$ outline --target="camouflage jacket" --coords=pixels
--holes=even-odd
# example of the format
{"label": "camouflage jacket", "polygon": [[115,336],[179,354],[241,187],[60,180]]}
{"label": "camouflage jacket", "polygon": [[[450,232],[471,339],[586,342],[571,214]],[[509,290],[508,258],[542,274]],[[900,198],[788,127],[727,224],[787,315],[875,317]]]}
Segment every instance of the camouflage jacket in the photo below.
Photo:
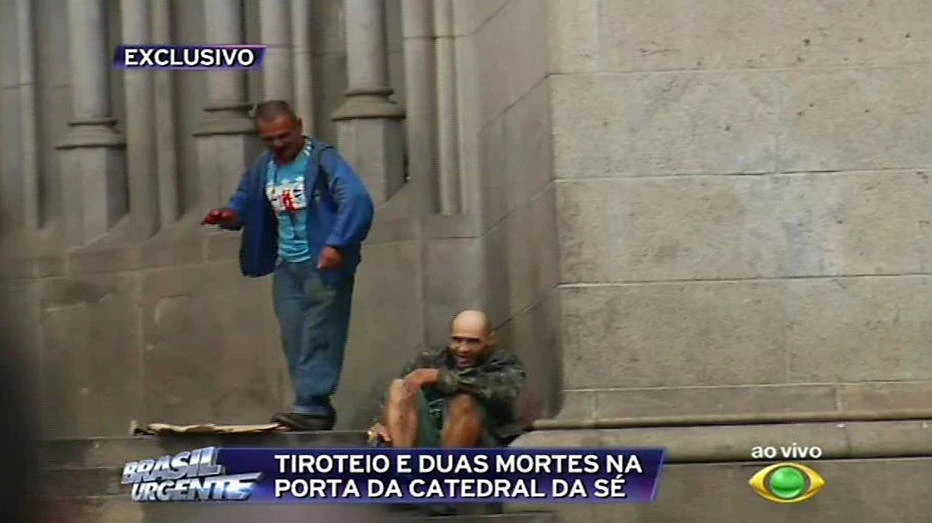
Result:
{"label": "camouflage jacket", "polygon": [[477,398],[486,410],[486,430],[495,437],[501,440],[520,435],[524,430],[518,406],[518,398],[525,384],[526,375],[522,362],[511,352],[494,348],[475,366],[461,369],[456,367],[453,357],[447,347],[437,350],[430,350],[419,353],[403,370],[400,376],[403,377],[420,368],[435,368],[440,370],[438,383],[425,387],[424,392],[428,399],[452,396],[458,393],[468,393]]}

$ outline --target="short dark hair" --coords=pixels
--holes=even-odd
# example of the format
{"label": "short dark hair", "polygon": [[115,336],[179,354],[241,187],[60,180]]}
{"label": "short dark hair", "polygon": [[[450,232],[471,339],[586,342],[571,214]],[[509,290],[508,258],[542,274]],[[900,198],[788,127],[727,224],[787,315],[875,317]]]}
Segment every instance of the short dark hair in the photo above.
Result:
{"label": "short dark hair", "polygon": [[260,121],[269,122],[282,115],[288,115],[293,121],[297,121],[298,117],[288,102],[281,100],[269,100],[258,104],[255,109],[254,116],[254,121]]}

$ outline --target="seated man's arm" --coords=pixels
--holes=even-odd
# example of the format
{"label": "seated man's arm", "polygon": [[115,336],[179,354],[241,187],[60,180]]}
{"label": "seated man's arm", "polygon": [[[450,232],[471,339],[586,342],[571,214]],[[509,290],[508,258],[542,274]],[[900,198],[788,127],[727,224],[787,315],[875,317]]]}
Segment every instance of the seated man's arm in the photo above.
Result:
{"label": "seated man's arm", "polygon": [[[416,370],[434,368],[436,365],[437,356],[437,351],[421,351],[414,359],[404,366],[398,377],[400,379],[404,379]],[[382,417],[387,401],[387,391],[382,393],[379,401],[378,412],[373,423],[381,423]]]}
{"label": "seated man's arm", "polygon": [[526,374],[522,364],[515,355],[507,353],[500,360],[480,368],[472,368],[460,371],[440,370],[436,385],[442,393],[447,394],[465,393],[472,395],[491,407],[513,408],[526,382]]}

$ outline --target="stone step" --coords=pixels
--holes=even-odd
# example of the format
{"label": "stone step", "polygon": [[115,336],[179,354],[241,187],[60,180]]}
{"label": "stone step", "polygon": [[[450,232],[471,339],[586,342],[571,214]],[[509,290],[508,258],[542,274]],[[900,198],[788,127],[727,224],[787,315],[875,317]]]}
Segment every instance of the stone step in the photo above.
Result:
{"label": "stone step", "polygon": [[551,514],[544,512],[519,512],[504,514],[474,514],[475,507],[463,506],[467,514],[445,517],[429,517],[407,512],[391,512],[385,506],[371,505],[312,505],[302,504],[280,505],[243,505],[188,503],[142,504],[133,502],[126,496],[101,496],[52,501],[45,506],[50,512],[48,521],[67,521],[71,523],[241,523],[273,520],[278,523],[338,522],[342,523],[365,522],[392,522],[401,521],[424,522],[435,521],[455,523],[551,523],[555,521]]}
{"label": "stone step", "polygon": [[250,434],[178,434],[154,436],[115,437],[47,440],[41,443],[42,464],[45,468],[54,469],[121,467],[127,462],[214,445],[228,447],[316,448],[327,447],[340,448],[365,446],[367,434],[363,431],[324,431],[320,432],[285,432]]}

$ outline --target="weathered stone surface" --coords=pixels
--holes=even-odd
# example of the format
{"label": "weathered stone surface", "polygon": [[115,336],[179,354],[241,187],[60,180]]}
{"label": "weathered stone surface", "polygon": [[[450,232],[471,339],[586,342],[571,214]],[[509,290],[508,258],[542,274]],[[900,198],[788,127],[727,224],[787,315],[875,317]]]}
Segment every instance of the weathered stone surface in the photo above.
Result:
{"label": "weathered stone surface", "polygon": [[775,168],[778,125],[778,91],[775,79],[767,73],[724,72],[713,75],[690,73],[580,75],[559,75],[551,77],[553,108],[555,178],[608,177],[669,174],[715,174],[772,172]]}
{"label": "weathered stone surface", "polygon": [[490,228],[504,217],[540,194],[552,180],[553,157],[550,129],[549,80],[538,84],[503,114],[485,125],[479,134],[482,151],[482,199],[484,207],[484,219]]}
{"label": "weathered stone surface", "polygon": [[498,329],[496,336],[501,345],[515,352],[524,364],[527,375],[527,381],[521,405],[528,422],[553,416],[559,410],[561,375],[561,362],[559,331],[555,327],[560,319],[559,292],[554,291],[540,295],[538,302],[524,310],[513,314],[507,323]]}
{"label": "weathered stone surface", "polygon": [[779,167],[782,171],[813,171],[820,170],[921,168],[929,165],[932,156],[924,138],[931,130],[932,102],[919,94],[932,86],[932,67],[915,65],[907,67],[800,72],[788,73],[782,78],[785,102],[782,117],[784,124],[781,129]]}
{"label": "weathered stone surface", "polygon": [[[787,376],[786,321],[787,309],[793,306],[780,282],[723,282],[719,283],[679,283],[568,288],[561,288],[562,328],[564,379],[564,388],[665,387],[699,385],[734,385],[784,383]],[[832,348],[823,345],[821,354],[832,354]]]}
{"label": "weathered stone surface", "polygon": [[314,135],[318,138],[333,144],[337,143],[337,132],[336,123],[332,119],[332,113],[342,104],[347,86],[346,67],[346,54],[329,53],[315,57],[312,74],[316,81],[314,94],[315,104],[315,120]]}
{"label": "weathered stone surface", "polygon": [[928,341],[932,335],[932,328],[925,311],[932,309],[932,280],[927,275],[891,278],[872,277],[830,280],[797,280],[786,284],[786,318],[789,322],[783,334],[787,352],[788,379],[794,383],[878,381],[932,380],[932,362],[927,356]]}
{"label": "weathered stone surface", "polygon": [[237,189],[246,169],[261,151],[258,137],[244,134],[217,134],[196,136],[198,161],[197,168],[201,183],[200,196],[202,205],[206,208],[222,207],[228,203],[230,197]]}
{"label": "weathered stone surface", "polygon": [[829,385],[794,386],[699,387],[639,389],[579,390],[565,390],[563,409],[559,417],[569,420],[586,420],[665,416],[688,416],[754,414],[790,412],[803,410],[809,412],[833,412],[837,410],[836,387]]}
{"label": "weathered stone surface", "polygon": [[844,409],[859,411],[889,409],[923,409],[928,407],[928,400],[932,392],[932,381],[918,381],[916,382],[887,382],[842,384],[838,386],[839,394],[839,402]]}
{"label": "weathered stone surface", "polygon": [[367,428],[378,409],[378,400],[387,389],[391,379],[396,377],[415,351],[421,348],[424,330],[421,280],[422,274],[421,250],[418,242],[407,241],[366,246],[364,260],[357,275],[351,326],[342,379],[335,402],[339,427],[356,428]]}
{"label": "weathered stone surface", "polygon": [[586,0],[574,3],[555,1],[548,3],[552,13],[551,29],[554,39],[551,72],[711,69],[794,67],[819,67],[849,65],[884,65],[927,61],[931,55],[927,44],[932,8],[921,0],[898,0],[879,2],[832,0],[816,3],[806,0],[793,0],[777,3],[760,0],[727,0],[705,3],[683,0],[604,2]]}
{"label": "weathered stone surface", "polygon": [[199,266],[165,269],[149,272],[143,276],[142,325],[144,332],[144,366],[145,418],[139,421],[178,423],[259,423],[267,421],[274,410],[279,407],[277,365],[283,357],[271,303],[270,278],[248,279],[242,277],[234,261]]}
{"label": "weathered stone surface", "polygon": [[240,248],[242,243],[242,234],[226,231],[223,232],[209,233],[205,239],[206,243],[206,261],[238,260]]}
{"label": "weathered stone surface", "polygon": [[[711,385],[800,382],[809,383],[929,379],[930,371],[922,347],[929,334],[923,318],[928,277],[808,279],[801,280],[655,284],[570,288],[563,289],[564,344],[575,349],[564,354],[566,388]],[[848,356],[838,359],[839,351]]]}
{"label": "weathered stone surface", "polygon": [[116,272],[152,268],[157,268],[200,263],[204,258],[204,237],[197,236],[169,241],[152,241],[136,244],[129,244],[112,247],[80,249],[68,254],[69,272],[74,275]]}
{"label": "weathered stone surface", "polygon": [[600,50],[600,33],[592,29],[600,26],[601,0],[578,0],[572,3],[551,0],[547,4],[548,50],[548,73],[588,72],[599,70]]}
{"label": "weathered stone surface", "polygon": [[[50,277],[63,276],[65,272],[65,259],[64,255],[37,255],[32,257],[12,258],[0,258],[0,268],[4,277],[9,280],[28,279],[37,279]],[[15,247],[13,250],[15,254]]]}
{"label": "weathered stone surface", "polygon": [[925,173],[893,171],[764,177],[696,177],[573,181],[557,184],[563,282],[652,281],[674,279],[720,279],[764,277],[918,273],[926,269],[929,251],[928,242],[917,242],[932,221],[928,204],[932,188]]}
{"label": "weathered stone surface", "polygon": [[312,16],[314,31],[312,35],[312,48],[315,54],[321,55],[335,53],[340,54],[345,53],[346,46],[343,2],[339,0],[318,0],[313,5]]}
{"label": "weathered stone surface", "polygon": [[508,214],[511,206],[509,188],[510,175],[516,174],[508,172],[508,151],[506,145],[505,118],[501,116],[492,120],[482,127],[478,135],[478,161],[480,168],[480,186],[483,221],[490,227],[495,224]]}
{"label": "weathered stone surface", "polygon": [[41,412],[45,437],[79,437],[83,436],[125,434],[132,419],[136,419],[142,412],[142,386],[143,372],[141,356],[140,298],[139,279],[134,275],[110,274],[104,277],[48,280],[42,283],[40,323],[42,330],[42,407]]}
{"label": "weathered stone surface", "polygon": [[4,353],[3,358],[4,364],[16,365],[17,370],[14,378],[18,380],[18,386],[28,402],[35,404],[41,397],[42,368],[40,324],[40,309],[41,283],[36,281],[0,281],[0,317],[2,317],[2,335],[8,344],[3,347]]}
{"label": "weathered stone surface", "polygon": [[556,286],[559,280],[559,262],[554,211],[554,190],[548,190],[513,213],[502,225],[507,236],[507,265],[509,276],[509,295],[507,302],[510,306],[508,312],[510,316],[515,315],[534,303]]}
{"label": "weathered stone surface", "polygon": [[22,138],[20,128],[20,113],[22,108],[19,92],[13,87],[1,87],[0,92],[0,136],[0,141],[3,145],[0,149],[0,231],[9,231],[14,230],[22,224],[23,198],[23,174],[21,169],[23,158],[21,150]]}
{"label": "weathered stone surface", "polygon": [[475,308],[484,308],[487,289],[485,279],[484,263],[485,251],[482,238],[450,238],[450,239],[427,240],[425,266],[425,308],[426,344],[433,346],[447,343],[449,338],[449,323],[455,314],[461,310]]}
{"label": "weathered stone surface", "polygon": [[[16,49],[18,37],[17,18],[17,7],[15,3],[5,3],[0,8],[0,44],[6,49]],[[16,86],[18,83],[18,58],[15,54],[0,61],[0,89]],[[3,119],[10,118],[10,113],[3,112]]]}
{"label": "weathered stone surface", "polygon": [[[39,156],[38,164],[41,171],[44,185],[40,192],[40,197],[45,214],[50,222],[59,224],[63,230],[65,225],[64,200],[65,175],[77,173],[77,165],[70,165],[68,169],[64,169],[59,157],[61,153],[55,147],[65,138],[67,131],[67,121],[71,112],[69,91],[66,85],[43,83],[44,78],[40,76],[40,89],[37,93],[39,112],[39,125],[45,139],[39,139],[37,144]],[[53,244],[57,246],[67,242],[67,238],[63,238]],[[51,56],[48,59],[53,61],[58,59]],[[50,55],[65,55],[57,52]],[[43,63],[41,58],[36,62]]]}
{"label": "weathered stone surface", "polygon": [[679,178],[574,181],[557,184],[562,282],[646,281],[713,278],[743,278],[780,273],[783,236],[781,221],[788,217],[778,215],[780,198],[769,191],[771,183],[759,177],[685,177]]}
{"label": "weathered stone surface", "polygon": [[613,504],[520,506],[520,510],[551,509],[559,522],[585,521],[595,523],[626,521],[750,521],[765,523],[785,523],[792,520],[833,520],[866,523],[876,521],[922,521],[932,508],[932,498],[926,495],[924,480],[932,471],[932,458],[916,458],[900,460],[862,460],[806,462],[826,480],[826,486],[817,496],[799,505],[781,507],[758,496],[748,484],[749,479],[768,463],[671,465],[665,467],[655,504]]}
{"label": "weathered stone surface", "polygon": [[78,148],[64,150],[58,155],[63,173],[64,192],[69,195],[64,201],[62,209],[68,246],[86,245],[108,233],[125,214],[128,205],[125,172],[125,153],[123,149],[112,147]]}
{"label": "weathered stone surface", "polygon": [[453,2],[454,22],[456,35],[469,35],[473,33],[483,25],[490,22],[495,16],[501,16],[500,11],[510,0],[488,0],[479,2]]}
{"label": "weathered stone surface", "polygon": [[[459,37],[454,40],[455,79],[457,103],[456,110],[456,126],[455,131],[459,144],[457,152],[459,156],[459,175],[462,180],[462,200],[466,213],[475,214],[474,210],[484,209],[486,193],[483,188],[487,182],[486,145],[483,135],[485,125],[494,125],[493,121],[487,122],[483,120],[481,101],[484,94],[484,87],[479,80],[480,62],[485,58],[480,53],[477,37],[473,36]],[[435,205],[439,210],[439,186],[436,177],[440,174],[432,171]],[[435,104],[443,90],[434,81],[436,91]],[[437,122],[444,120],[436,113]],[[454,123],[445,120],[445,124]]]}
{"label": "weathered stone surface", "polygon": [[513,0],[474,33],[480,59],[478,65],[478,85],[481,90],[480,101],[481,122],[485,123],[502,112],[544,79],[547,72],[547,55],[540,51],[547,47],[546,18],[540,2],[533,0]]}
{"label": "weathered stone surface", "polygon": [[510,303],[511,295],[512,280],[518,276],[511,272],[512,267],[509,262],[512,237],[503,226],[498,226],[491,229],[483,239],[484,256],[483,261],[483,297],[490,297],[495,296],[496,299],[488,300],[485,305],[485,309],[494,325],[500,325],[509,318],[509,312],[514,306]]}
{"label": "weathered stone surface", "polygon": [[708,463],[751,460],[754,448],[773,446],[778,453],[777,459],[789,459],[781,454],[794,443],[803,447],[818,447],[822,452],[822,459],[856,459],[886,457],[926,457],[932,448],[929,437],[932,424],[923,420],[839,423],[801,423],[745,425],[693,426],[589,430],[549,430],[533,431],[521,436],[511,445],[520,448],[618,448],[663,447],[668,451],[664,463]]}
{"label": "weathered stone surface", "polygon": [[402,121],[398,119],[379,118],[377,119],[360,119],[339,121],[337,125],[338,140],[341,154],[359,175],[367,187],[376,206],[380,206],[392,198],[404,184],[404,138]]}

